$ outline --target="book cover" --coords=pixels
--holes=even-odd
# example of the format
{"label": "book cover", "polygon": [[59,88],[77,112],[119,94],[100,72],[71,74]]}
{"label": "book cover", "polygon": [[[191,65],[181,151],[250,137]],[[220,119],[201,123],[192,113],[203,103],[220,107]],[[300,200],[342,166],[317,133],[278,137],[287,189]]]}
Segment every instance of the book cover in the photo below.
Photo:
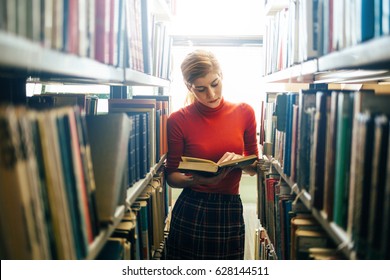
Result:
{"label": "book cover", "polygon": [[148,124],[147,135],[148,145],[147,143],[148,151],[148,162],[149,164],[148,169],[152,167],[157,161],[156,154],[156,113],[156,100],[150,99],[109,99],[109,113],[126,113],[128,114],[144,112],[148,113]]}
{"label": "book cover", "polygon": [[354,194],[350,194],[350,203],[354,205],[350,207],[348,225],[347,231],[356,245],[356,251],[359,258],[365,254],[367,250],[368,229],[367,224],[368,224],[371,177],[371,166],[373,155],[372,149],[374,138],[374,119],[370,113],[367,112],[361,113],[356,116],[355,129],[357,140],[354,148],[364,152],[358,153],[355,159],[354,169],[351,170],[351,174],[354,178]]}
{"label": "book cover", "polygon": [[291,146],[291,154],[290,179],[294,182],[296,182],[296,174],[297,154],[297,146],[298,126],[298,121],[299,107],[296,103],[293,106],[292,112],[293,110],[292,117]]}
{"label": "book cover", "polygon": [[143,179],[145,175],[145,170],[141,170],[143,165],[142,162],[147,161],[147,157],[143,157],[143,152],[142,154],[143,149],[146,144],[146,140],[141,139],[140,136],[145,131],[144,126],[140,126],[140,119],[142,116],[142,114],[135,113],[127,115],[133,120],[132,124],[132,128],[130,132],[129,142],[128,159],[128,167],[129,181],[129,185],[133,184],[141,179],[141,173]]}
{"label": "book cover", "polygon": [[152,50],[152,26],[153,24],[150,5],[149,1],[141,0],[140,8],[141,28],[141,35],[143,55],[144,73],[152,75],[152,67],[153,63]]}
{"label": "book cover", "polygon": [[382,0],[382,8],[381,6],[382,14],[382,34],[385,35],[389,35],[390,33],[390,1],[388,0]]}
{"label": "book cover", "polygon": [[295,256],[297,260],[304,260],[309,259],[309,248],[328,248],[330,245],[330,240],[326,233],[320,230],[311,230],[297,229],[295,233],[295,246],[294,250],[295,252]]}
{"label": "book cover", "polygon": [[108,29],[106,25],[109,23],[108,13],[107,8],[110,8],[107,4],[109,0],[96,0],[95,7],[95,20],[94,33],[95,41],[93,42],[94,46],[94,59],[102,63],[108,63],[106,56],[108,52],[108,45],[109,41],[107,40],[108,34]]}
{"label": "book cover", "polygon": [[126,238],[126,239],[130,244],[131,245],[130,250],[130,254],[129,258],[133,260],[137,259],[137,240],[138,238],[136,230],[137,230],[136,217],[136,213],[132,210],[128,210],[130,211],[126,212],[122,220],[117,226],[114,231],[112,235],[112,237],[119,237]]}
{"label": "book cover", "polygon": [[96,185],[96,201],[99,219],[101,223],[106,223],[111,221],[115,213],[120,193],[123,176],[127,169],[126,162],[127,162],[128,144],[131,126],[131,121],[126,114],[104,114],[106,115],[86,116],[87,129],[89,138]]}
{"label": "book cover", "polygon": [[298,95],[299,94],[290,92],[291,93],[287,93],[286,115],[286,131],[284,145],[283,150],[284,148],[283,166],[283,170],[286,175],[289,176],[291,175],[291,154],[292,138],[292,134],[293,112],[293,105],[297,104],[298,96]]}
{"label": "book cover", "polygon": [[[280,189],[280,187],[283,187],[283,182],[280,182],[278,187],[276,188],[275,199],[276,221],[276,238],[277,242],[275,247],[277,248],[276,252],[279,259],[286,259],[287,237],[287,232],[289,232],[286,226],[290,227],[286,223],[287,218],[286,214],[288,213],[285,208],[286,206],[286,202],[288,201],[292,202],[295,197],[295,195],[284,193]],[[289,190],[290,190],[290,187],[286,185]]]}
{"label": "book cover", "polygon": [[344,259],[344,258],[340,252],[335,248],[326,248],[316,247],[312,247],[308,249],[309,257],[310,260],[327,260]]}
{"label": "book cover", "polygon": [[311,179],[310,185],[311,205],[318,209],[322,209],[323,207],[324,186],[325,162],[326,152],[325,154],[326,144],[326,139],[327,117],[329,115],[331,96],[331,92],[327,91],[318,91],[316,95],[316,110],[314,120],[314,130],[312,150],[311,175],[310,179]]}
{"label": "book cover", "polygon": [[369,216],[368,225],[369,229],[368,238],[368,253],[366,257],[369,259],[383,259],[382,237],[384,209],[385,185],[387,166],[389,127],[389,118],[385,115],[380,115],[375,117],[374,147],[372,165],[371,190],[370,189]]}
{"label": "book cover", "polygon": [[287,94],[285,93],[279,93],[276,95],[275,108],[275,114],[277,118],[276,125],[276,130],[281,131],[285,132],[286,130],[287,114],[286,116],[287,110]]}
{"label": "book cover", "polygon": [[104,245],[101,251],[97,257],[96,259],[99,260],[123,260],[128,259],[124,256],[126,256],[125,247],[128,242],[125,238],[115,237],[110,237]]}
{"label": "book cover", "polygon": [[55,254],[57,259],[76,259],[74,235],[72,233],[72,224],[69,207],[72,207],[68,201],[65,184],[64,172],[61,161],[60,145],[57,122],[58,116],[57,108],[56,110],[47,110],[38,115],[38,119],[41,143],[42,141],[43,160],[45,168],[45,173],[50,209],[51,221],[53,225],[55,240]]}
{"label": "book cover", "polygon": [[[74,149],[73,152],[75,155],[80,154],[82,163],[81,164],[83,170],[79,171],[84,173],[85,186],[86,194],[86,200],[84,203],[86,210],[86,215],[90,217],[86,220],[91,224],[87,228],[91,227],[92,235],[94,237],[98,235],[100,230],[100,226],[98,216],[96,202],[96,188],[95,175],[93,169],[92,162],[92,158],[90,144],[87,132],[87,128],[86,124],[85,115],[83,115],[81,111],[74,108],[74,114],[78,137],[78,141],[79,145],[78,149]],[[89,238],[90,243],[93,239]]]}
{"label": "book cover", "polygon": [[228,167],[241,168],[251,164],[257,160],[257,155],[251,155],[249,156],[245,156],[241,158],[228,161],[218,164],[210,160],[198,158],[182,156],[182,160],[179,164],[178,169],[185,172],[189,172],[193,171],[200,172],[205,172],[213,174],[218,174],[222,168]]}
{"label": "book cover", "polygon": [[289,248],[290,252],[289,255],[292,260],[298,259],[297,250],[298,249],[297,242],[297,231],[299,230],[316,231],[321,229],[321,227],[315,219],[309,214],[310,215],[302,214],[295,214],[296,216],[291,217],[290,222],[290,235],[291,233],[290,240]]}
{"label": "book cover", "polygon": [[[386,177],[385,190],[384,199],[384,203],[383,210],[384,208],[384,213],[382,221],[383,225],[382,232],[382,238],[381,242],[382,246],[382,255],[384,259],[390,259],[390,239],[388,238],[390,235],[390,180],[390,176],[387,175]],[[386,174],[390,174],[390,149],[388,149],[387,160],[387,165]],[[389,141],[387,145],[390,146],[390,131],[389,134]]]}
{"label": "book cover", "polygon": [[353,93],[347,92],[341,92],[338,97],[338,106],[337,133],[335,157],[335,170],[334,193],[333,219],[336,224],[345,229],[347,228],[348,196],[349,198],[349,173],[351,149],[353,109],[353,100],[354,96]]}
{"label": "book cover", "polygon": [[141,198],[137,200],[137,204],[139,205],[139,212],[137,218],[137,223],[139,226],[139,232],[138,232],[141,238],[140,249],[141,249],[140,254],[141,252],[140,256],[142,260],[146,260],[150,259],[150,252],[151,246],[150,248],[149,229],[149,222],[148,222],[150,218],[149,215],[148,205],[148,201],[145,199]]}
{"label": "book cover", "polygon": [[[366,245],[368,230],[366,225],[368,224],[368,211],[371,211],[373,204],[369,203],[369,198],[376,189],[374,181],[378,183],[381,179],[372,177],[377,171],[372,168],[373,160],[373,152],[376,148],[374,137],[374,119],[376,115],[381,114],[390,115],[390,110],[388,104],[390,100],[390,96],[376,94],[372,91],[359,91],[354,94],[355,98],[354,103],[354,121],[350,170],[349,196],[347,233],[356,241],[358,254],[366,254]],[[378,174],[384,174],[384,171]]]}
{"label": "book cover", "polygon": [[142,246],[143,242],[142,227],[140,215],[141,207],[139,202],[135,201],[131,206],[131,210],[135,215],[135,233],[136,237],[135,242],[135,259],[139,260],[143,259],[143,250]]}
{"label": "book cover", "polygon": [[298,124],[297,161],[297,182],[301,189],[309,190],[310,158],[310,126],[308,122],[308,112],[309,108],[315,108],[316,104],[316,94],[317,90],[313,90],[302,90],[299,92],[298,101],[299,110],[298,119]]}
{"label": "book cover", "polygon": [[375,35],[375,8],[374,1],[370,0],[361,0],[361,24],[360,28],[361,36],[361,42],[363,42],[373,38]]}
{"label": "book cover", "polygon": [[169,95],[145,95],[141,94],[143,95],[133,95],[133,99],[155,99],[156,101],[160,101],[162,104],[162,110],[161,114],[162,122],[161,136],[162,147],[160,153],[162,154],[166,154],[168,150],[167,135],[167,120],[172,110],[171,107],[171,96]]}
{"label": "book cover", "polygon": [[149,222],[151,223],[149,224],[150,232],[149,230],[150,236],[151,250],[156,251],[160,246],[161,239],[160,238],[163,229],[160,224],[159,222],[160,218],[158,213],[163,209],[159,209],[158,194],[158,190],[149,183],[146,187],[144,191],[149,197],[150,210],[149,214],[150,214]]}
{"label": "book cover", "polygon": [[266,219],[263,224],[267,231],[268,236],[272,244],[275,244],[275,209],[274,205],[275,199],[275,185],[277,185],[279,181],[279,179],[274,178],[270,178],[266,180],[265,189],[265,207]]}
{"label": "book cover", "polygon": [[152,164],[151,161],[150,149],[149,132],[149,126],[150,112],[127,112],[127,114],[133,121],[132,126],[132,130],[130,134],[129,141],[129,148],[128,152],[129,164],[128,168],[129,180],[129,185],[133,184],[140,179],[145,177],[149,170]]}
{"label": "book cover", "polygon": [[[89,238],[91,243],[93,239],[90,224],[90,220],[87,220],[89,212],[84,207],[86,199],[86,192],[84,182],[84,175],[81,171],[80,161],[79,144],[75,137],[77,137],[75,123],[71,115],[63,110],[58,110],[57,118],[56,122],[59,142],[60,154],[61,163],[64,177],[64,184],[69,211],[72,233],[73,233],[75,250],[77,259],[83,259],[86,257],[87,253]],[[72,154],[72,150],[77,153],[74,157]],[[87,237],[87,229],[89,229],[90,231]]]}
{"label": "book cover", "polygon": [[328,113],[327,119],[326,144],[325,168],[324,183],[323,208],[323,212],[325,216],[328,220],[333,220],[333,208],[334,190],[335,158],[336,141],[337,129],[337,117],[338,91],[332,91],[331,96],[330,105],[330,109]]}
{"label": "book cover", "polygon": [[43,210],[40,206],[41,200],[37,197],[39,190],[38,172],[34,152],[34,147],[32,146],[30,126],[27,119],[18,115],[16,108],[11,106],[0,106],[0,148],[2,152],[0,159],[0,175],[1,179],[0,196],[0,235],[3,240],[2,245],[2,251],[1,255],[8,259],[44,259],[50,255],[43,255],[48,249],[47,241],[42,232],[45,228],[43,217]]}
{"label": "book cover", "polygon": [[139,118],[139,114],[130,114],[129,117],[132,121],[132,127],[130,131],[128,147],[128,169],[127,171],[129,180],[127,185],[131,186],[140,179],[140,156],[139,129],[140,129],[139,124],[140,119]]}

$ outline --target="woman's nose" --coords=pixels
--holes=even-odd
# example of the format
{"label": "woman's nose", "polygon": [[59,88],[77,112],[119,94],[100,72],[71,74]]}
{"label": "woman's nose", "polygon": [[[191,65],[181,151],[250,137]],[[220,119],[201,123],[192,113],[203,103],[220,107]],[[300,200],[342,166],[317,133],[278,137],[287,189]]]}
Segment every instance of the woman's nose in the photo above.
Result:
{"label": "woman's nose", "polygon": [[209,98],[213,98],[215,96],[215,92],[213,88],[208,88],[207,91],[207,95]]}

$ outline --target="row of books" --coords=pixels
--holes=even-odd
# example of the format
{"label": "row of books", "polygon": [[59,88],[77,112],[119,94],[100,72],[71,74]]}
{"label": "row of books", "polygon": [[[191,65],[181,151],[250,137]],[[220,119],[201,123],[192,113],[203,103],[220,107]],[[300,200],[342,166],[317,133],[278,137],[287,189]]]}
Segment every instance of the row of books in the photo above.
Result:
{"label": "row of books", "polygon": [[[1,238],[8,241],[1,244],[1,259],[84,259],[88,256],[89,248],[101,230],[114,222],[117,208],[126,206],[127,190],[133,185],[129,183],[128,166],[139,164],[136,160],[129,158],[129,140],[134,128],[134,120],[122,112],[97,115],[86,115],[80,110],[80,106],[56,106],[38,110],[22,106],[2,105],[0,112],[2,126],[1,131],[1,162],[0,173],[2,180],[1,189]],[[151,165],[156,164],[158,155],[154,154]],[[150,137],[157,137],[154,130]],[[162,128],[158,132],[162,135]],[[158,149],[154,148],[153,153]]]}
{"label": "row of books", "polygon": [[[130,119],[131,126],[128,144],[128,166],[127,173],[128,187],[130,187],[139,180],[143,179],[150,170],[162,157],[167,152],[166,129],[166,124],[168,116],[170,112],[170,96],[137,95],[132,99],[123,100],[113,99],[109,99],[109,113],[126,113]],[[29,107],[36,109],[47,109],[56,107],[71,106],[78,106],[83,114],[90,115],[96,115],[98,98],[87,94],[63,93],[47,93],[43,94],[37,94],[27,98],[27,103]],[[100,124],[99,117],[94,119]],[[101,116],[100,118],[110,118]]]}
{"label": "row of books", "polygon": [[96,197],[97,191],[93,174],[92,161],[85,120],[77,107],[64,107],[53,110],[36,111],[20,106],[3,105],[0,109],[1,128],[0,135],[1,156],[0,173],[1,180],[0,195],[1,231],[0,236],[3,241],[0,249],[2,259],[82,259],[87,256],[89,247],[99,233],[100,229],[98,210],[100,206],[97,202]]}
{"label": "row of books", "polygon": [[[389,140],[388,129],[390,112],[388,106],[390,99],[390,94],[376,94],[372,91],[335,91],[323,89],[309,89],[294,93],[279,93],[270,99],[271,106],[265,103],[262,120],[261,144],[268,147],[267,153],[279,162],[284,174],[302,190],[310,196],[310,205],[321,212],[328,221],[333,223],[345,231],[353,244],[359,258],[388,258],[389,235],[387,226],[390,215],[390,200],[387,195],[390,188],[390,173],[388,169],[390,157],[388,153]],[[264,120],[265,116],[271,116],[271,120]]]}
{"label": "row of books", "polygon": [[170,75],[170,54],[171,42],[166,29],[166,23],[158,19],[152,12],[150,6],[155,4],[152,0],[67,0],[24,0],[16,1],[1,0],[0,5],[4,14],[0,22],[0,29],[11,34],[29,39],[47,48],[93,59],[106,64],[122,68],[129,68],[162,78],[169,79]]}
{"label": "row of books", "polygon": [[[166,128],[166,124],[169,113],[170,96],[165,96],[138,95],[131,99],[126,100],[112,99],[109,100],[109,111],[110,115],[103,115],[87,118],[89,125],[95,127],[90,132],[93,137],[93,141],[101,141],[101,143],[96,143],[102,148],[108,144],[109,139],[106,139],[109,134],[102,136],[99,135],[116,127],[117,131],[111,131],[116,135],[120,134],[122,128],[109,124],[122,121],[123,117],[113,116],[112,113],[126,113],[130,124],[128,139],[128,149],[126,176],[124,179],[128,188],[132,186],[138,181],[144,178],[153,166],[160,161],[167,151]],[[51,94],[46,93],[44,94],[38,94],[28,98],[27,103],[29,107],[37,109],[47,109],[56,107],[71,106],[78,106],[83,114],[90,115],[88,111],[91,106],[97,103],[97,99],[87,94],[69,94],[71,93]],[[101,183],[106,179],[102,178]],[[94,103],[88,101],[92,99]],[[92,115],[97,115],[95,111]],[[117,145],[114,140],[113,145]],[[104,168],[100,171],[104,172]]]}
{"label": "row of books", "polygon": [[266,17],[265,24],[265,34],[264,38],[265,44],[265,62],[264,73],[269,74],[307,60],[325,55],[329,53],[353,46],[365,41],[382,36],[386,36],[390,34],[390,4],[389,0],[380,0],[376,1],[366,0],[298,0],[300,1],[290,0],[288,5],[274,15]]}
{"label": "row of books", "polygon": [[170,96],[155,96],[139,95],[129,99],[109,99],[109,114],[120,113],[125,113],[132,121],[132,127],[128,142],[129,146],[128,152],[129,156],[128,185],[130,186],[144,177],[149,172],[150,168],[160,161],[163,156],[167,153],[167,143],[166,126],[169,113]]}
{"label": "row of books", "polygon": [[128,260],[140,260],[159,259],[163,258],[164,251],[165,237],[164,226],[165,228],[166,206],[165,193],[167,189],[165,183],[164,174],[161,172],[155,176],[125,214],[122,220],[115,229],[100,253],[97,259],[111,260],[115,259]]}
{"label": "row of books", "polygon": [[324,230],[311,214],[309,210],[297,199],[296,195],[291,193],[291,188],[281,179],[280,175],[271,169],[262,173],[260,177],[259,202],[261,205],[259,215],[261,226],[258,230],[260,234],[255,238],[260,238],[257,242],[260,246],[256,251],[261,255],[255,257],[269,259],[269,251],[274,251],[273,259],[290,260],[297,260],[310,259],[314,258],[311,254],[315,251],[321,251],[324,259],[324,251],[328,252],[327,259],[344,259],[344,256],[337,250],[336,246]]}
{"label": "row of books", "polygon": [[254,253],[254,259],[257,260],[274,260],[275,258],[275,252],[272,244],[267,236],[267,233],[265,229],[261,226],[259,228],[255,229],[255,237],[254,244],[255,248]]}
{"label": "row of books", "polygon": [[43,94],[35,94],[31,97],[27,97],[27,105],[32,108],[39,109],[46,109],[55,107],[68,106],[78,106],[83,114],[90,115],[96,115],[98,106],[98,98],[99,97],[87,94],[67,93],[45,93]]}

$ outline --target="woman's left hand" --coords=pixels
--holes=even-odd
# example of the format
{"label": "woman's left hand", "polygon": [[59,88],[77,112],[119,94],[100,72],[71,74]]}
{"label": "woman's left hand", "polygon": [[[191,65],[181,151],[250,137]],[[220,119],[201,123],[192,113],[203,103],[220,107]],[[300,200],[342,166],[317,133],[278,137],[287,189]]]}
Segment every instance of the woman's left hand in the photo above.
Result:
{"label": "woman's left hand", "polygon": [[238,159],[244,157],[241,155],[239,155],[232,152],[226,152],[219,160],[217,163],[218,164],[228,161]]}

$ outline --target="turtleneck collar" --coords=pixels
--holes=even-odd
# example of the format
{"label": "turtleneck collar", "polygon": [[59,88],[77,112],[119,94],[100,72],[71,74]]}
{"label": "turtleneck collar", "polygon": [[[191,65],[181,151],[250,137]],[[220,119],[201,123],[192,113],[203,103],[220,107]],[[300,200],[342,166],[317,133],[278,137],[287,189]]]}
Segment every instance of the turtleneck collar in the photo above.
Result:
{"label": "turtleneck collar", "polygon": [[208,107],[205,105],[201,103],[196,100],[195,100],[194,104],[196,108],[201,114],[206,115],[210,115],[216,113],[222,109],[224,105],[224,99],[222,96],[220,104],[219,103],[218,107],[212,108]]}

